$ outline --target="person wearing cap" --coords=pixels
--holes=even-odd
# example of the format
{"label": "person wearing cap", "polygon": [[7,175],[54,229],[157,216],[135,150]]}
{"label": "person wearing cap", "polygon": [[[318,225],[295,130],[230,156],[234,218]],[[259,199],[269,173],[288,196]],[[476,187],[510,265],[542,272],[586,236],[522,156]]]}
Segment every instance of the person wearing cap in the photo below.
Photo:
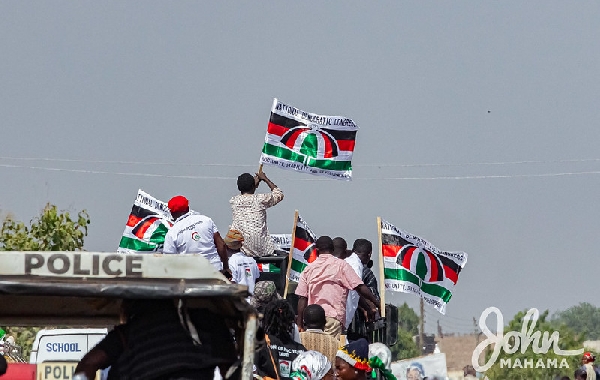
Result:
{"label": "person wearing cap", "polygon": [[585,371],[587,376],[586,379],[589,380],[596,380],[597,376],[596,370],[594,365],[595,359],[595,355],[590,352],[584,352],[583,356],[582,357],[582,365],[581,369]]}
{"label": "person wearing cap", "polygon": [[165,254],[200,254],[210,261],[213,266],[218,270],[229,271],[227,252],[225,244],[215,224],[212,219],[206,216],[190,210],[188,199],[180,195],[169,200],[168,207],[175,222],[165,237],[163,252]]}
{"label": "person wearing cap", "polygon": [[235,230],[229,230],[224,240],[227,247],[229,259],[229,268],[232,276],[231,281],[238,284],[246,285],[250,294],[254,293],[255,284],[260,274],[256,261],[252,258],[247,256],[241,251],[242,243],[245,240],[240,231]]}
{"label": "person wearing cap", "polygon": [[[258,257],[274,255],[274,244],[270,236],[267,226],[267,209],[279,203],[284,197],[283,192],[268,178],[264,172],[260,171],[254,177],[249,173],[243,173],[238,177],[237,184],[240,194],[233,197],[230,200],[232,211],[232,223],[231,228],[238,230],[244,235],[244,241],[242,247],[242,251],[248,256]],[[269,187],[272,192],[254,194],[261,181],[265,182]]]}
{"label": "person wearing cap", "polygon": [[351,342],[337,351],[335,365],[335,378],[343,380],[366,380],[367,374],[371,369],[368,363],[368,357],[369,343],[364,339],[362,338],[358,340]]}
{"label": "person wearing cap", "polygon": [[373,303],[376,312],[377,310],[377,300],[348,263],[332,255],[334,248],[333,240],[328,236],[320,236],[315,243],[316,250],[318,254],[317,259],[306,268],[301,274],[295,294],[299,296],[297,325],[303,330],[303,321],[302,317],[307,304],[319,304],[325,311],[327,323],[325,327],[325,332],[337,338],[341,335],[342,329],[346,321],[346,303],[349,290],[356,290],[360,296],[364,297]]}
{"label": "person wearing cap", "polygon": [[406,376],[407,380],[423,380],[425,376],[425,372],[423,366],[418,362],[414,362],[409,365],[409,366],[406,371]]}

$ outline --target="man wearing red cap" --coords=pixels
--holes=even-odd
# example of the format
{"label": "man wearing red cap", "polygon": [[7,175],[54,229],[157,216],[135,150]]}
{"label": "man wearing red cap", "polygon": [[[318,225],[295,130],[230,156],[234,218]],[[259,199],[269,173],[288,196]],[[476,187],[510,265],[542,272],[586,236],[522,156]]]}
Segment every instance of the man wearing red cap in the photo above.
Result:
{"label": "man wearing red cap", "polygon": [[587,375],[586,380],[596,380],[597,376],[596,369],[594,365],[595,359],[595,355],[590,352],[585,352],[582,357],[582,365],[581,369],[585,371]]}
{"label": "man wearing red cap", "polygon": [[210,261],[217,270],[224,270],[229,271],[228,259],[225,244],[215,224],[211,218],[189,210],[189,202],[184,196],[174,196],[168,203],[168,207],[175,222],[166,235],[163,250],[163,254],[183,254],[187,253],[196,254],[201,254]]}

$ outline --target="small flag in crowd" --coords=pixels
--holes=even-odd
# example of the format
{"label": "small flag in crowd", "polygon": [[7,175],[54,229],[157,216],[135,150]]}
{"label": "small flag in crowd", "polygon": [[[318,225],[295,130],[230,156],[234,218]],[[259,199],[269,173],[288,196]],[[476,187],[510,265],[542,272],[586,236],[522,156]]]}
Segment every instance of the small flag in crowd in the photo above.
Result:
{"label": "small flag in crowd", "polygon": [[261,272],[280,273],[281,273],[281,270],[277,265],[268,263],[257,263],[257,265],[260,273]]}
{"label": "small flag in crowd", "polygon": [[345,117],[319,115],[306,112],[280,102],[274,99],[267,131],[260,161],[261,164],[275,165],[285,169],[295,170],[312,174],[328,176],[337,179],[350,180],[352,175],[351,161],[358,127],[353,120]]}
{"label": "small flag in crowd", "polygon": [[151,196],[140,189],[135,200],[122,237],[117,252],[122,253],[137,253],[161,251],[164,243],[165,236],[168,230],[172,226],[171,219],[171,215],[166,203],[159,200]]}
{"label": "small flag in crowd", "polygon": [[458,280],[459,275],[467,261],[467,254],[463,252],[451,252],[441,251],[422,238],[405,232],[381,219],[381,241],[384,266],[385,288],[391,290],[418,295],[444,315],[446,304],[450,301],[454,287]]}
{"label": "small flag in crowd", "polygon": [[308,226],[298,213],[296,222],[294,237],[292,242],[293,246],[292,259],[289,276],[290,281],[298,282],[302,272],[310,262],[316,258],[316,251],[315,246],[316,236]]}

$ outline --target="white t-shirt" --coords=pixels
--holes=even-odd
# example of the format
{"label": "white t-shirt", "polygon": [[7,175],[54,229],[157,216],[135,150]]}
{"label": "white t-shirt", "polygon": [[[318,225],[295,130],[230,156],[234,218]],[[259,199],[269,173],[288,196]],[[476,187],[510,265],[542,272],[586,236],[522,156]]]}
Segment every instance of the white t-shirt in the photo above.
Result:
{"label": "white t-shirt", "polygon": [[217,227],[209,217],[190,211],[177,219],[174,224],[165,236],[163,251],[164,254],[201,254],[213,264],[217,270],[222,270],[222,263],[217,251],[214,241],[214,234],[218,232]]}
{"label": "white t-shirt", "polygon": [[252,258],[247,256],[242,252],[236,252],[229,259],[229,268],[232,274],[232,282],[248,286],[250,294],[253,294],[256,281],[260,274],[256,261]]}
{"label": "white t-shirt", "polygon": [[[348,294],[346,310],[346,322],[345,327],[348,328],[354,316],[358,306],[360,296],[355,290],[351,290]],[[362,278],[363,265],[360,259],[354,251],[350,256],[344,259],[353,269],[360,278]]]}

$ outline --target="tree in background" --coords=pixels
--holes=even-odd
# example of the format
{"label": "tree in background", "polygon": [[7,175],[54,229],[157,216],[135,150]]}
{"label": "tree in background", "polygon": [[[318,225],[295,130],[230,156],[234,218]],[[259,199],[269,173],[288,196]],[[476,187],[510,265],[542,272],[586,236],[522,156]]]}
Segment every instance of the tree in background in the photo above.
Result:
{"label": "tree in background", "polygon": [[85,209],[79,212],[75,221],[68,212],[64,211],[60,212],[55,205],[47,204],[42,211],[41,215],[33,219],[28,227],[22,222],[14,220],[10,215],[5,218],[0,229],[0,250],[9,251],[68,251],[81,250],[84,243],[84,237],[87,236],[87,227],[90,222],[89,217]]}
{"label": "tree in background", "polygon": [[392,360],[399,360],[411,358],[419,356],[420,352],[413,338],[414,336],[418,335],[419,317],[405,302],[403,305],[398,308],[398,338],[397,342],[394,346],[390,347],[392,352]]}
{"label": "tree in background", "polygon": [[[519,337],[512,336],[509,341],[510,348],[514,348],[516,344],[520,345],[514,354],[508,354],[502,349],[494,365],[484,374],[490,379],[515,380],[544,380],[564,376],[572,376],[574,371],[580,366],[581,355],[573,356],[560,356],[554,353],[553,346],[549,348],[547,353],[534,353],[532,347],[542,345],[534,340],[527,347],[523,354],[521,350],[525,344]],[[560,339],[557,346],[562,350],[577,350],[583,347],[583,339],[577,335],[566,326],[556,326],[548,320],[548,310],[541,313],[532,332],[541,331],[542,337],[545,331],[550,337],[555,331],[559,332]],[[511,332],[521,332],[526,311],[518,312],[504,329],[504,336]],[[490,360],[494,347],[488,347],[489,350],[486,355],[486,361]],[[556,361],[557,365],[548,365],[548,360]],[[527,321],[527,325],[530,331],[532,321]],[[511,368],[506,364],[509,359]],[[525,365],[526,361],[533,365]]]}
{"label": "tree in background", "polygon": [[[72,218],[68,211],[59,211],[56,205],[47,204],[39,216],[32,220],[29,227],[22,222],[14,220],[10,215],[4,218],[0,232],[0,251],[73,251],[82,249],[84,244],[84,238],[87,234],[87,228],[90,222],[88,213],[84,210],[77,213],[76,219]],[[12,335],[15,339],[15,343],[23,348],[23,358],[28,358],[36,333],[41,328],[33,327],[5,327],[7,335]]]}
{"label": "tree in background", "polygon": [[563,311],[560,311],[554,314],[551,321],[557,326],[563,325],[569,328],[576,333],[582,335],[585,340],[600,340],[600,309],[587,302],[583,302],[578,305],[569,308]]}

